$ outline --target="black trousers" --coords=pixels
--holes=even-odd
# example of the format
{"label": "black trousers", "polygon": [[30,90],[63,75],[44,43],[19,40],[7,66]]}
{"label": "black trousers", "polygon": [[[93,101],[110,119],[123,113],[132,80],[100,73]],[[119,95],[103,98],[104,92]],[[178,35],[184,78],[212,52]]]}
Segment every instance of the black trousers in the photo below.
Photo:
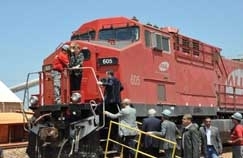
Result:
{"label": "black trousers", "polygon": [[[119,138],[118,132],[119,130],[117,129],[119,129],[117,124],[112,124],[110,131],[110,139],[117,141],[118,141],[118,136]],[[118,113],[119,111],[117,107],[117,104],[115,103],[111,103],[113,104],[109,104],[105,105],[105,110],[106,110],[114,114]],[[118,122],[120,120],[118,119],[112,119],[106,116],[105,117],[106,121],[105,122],[105,126],[108,127],[109,127],[110,123],[110,121]],[[111,145],[109,145],[109,150],[117,149],[117,147],[115,143],[111,143]]]}
{"label": "black trousers", "polygon": [[[150,147],[146,148],[141,149],[146,153],[153,156],[158,157],[159,157],[159,147]],[[149,157],[144,155],[140,157],[147,158]]]}
{"label": "black trousers", "polygon": [[[134,140],[136,136],[123,136],[122,141],[123,139],[123,144],[130,147],[135,149],[135,145]],[[125,147],[123,149],[123,158],[134,158],[135,156],[135,152],[132,150],[129,149]]]}
{"label": "black trousers", "polygon": [[[109,126],[110,125],[110,121],[118,122],[118,119],[112,119],[106,116],[105,115],[105,120],[103,120],[103,113],[102,108],[103,110],[103,106],[104,105],[100,104],[98,110],[100,121],[100,125],[105,124],[105,128],[107,128],[107,131],[105,132],[101,132],[101,139],[107,139]],[[119,141],[118,129],[118,125],[116,124],[112,124],[110,131],[111,132],[110,135],[110,139],[117,141]],[[105,106],[105,110],[110,112],[114,114],[115,114],[119,111],[117,107],[117,104],[113,103],[115,104],[106,104]],[[112,142],[110,142],[108,148],[108,150],[113,150],[113,149],[117,150],[117,148],[118,148],[116,144]]]}
{"label": "black trousers", "polygon": [[80,90],[81,84],[82,74],[78,75],[72,74],[70,76],[70,87],[71,93],[72,91],[76,91]]}

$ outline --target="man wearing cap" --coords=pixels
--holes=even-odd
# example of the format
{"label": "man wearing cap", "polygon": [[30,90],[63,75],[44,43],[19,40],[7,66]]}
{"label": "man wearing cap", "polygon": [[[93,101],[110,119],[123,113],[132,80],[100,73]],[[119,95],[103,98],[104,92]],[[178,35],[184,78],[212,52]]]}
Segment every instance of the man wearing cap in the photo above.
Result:
{"label": "man wearing cap", "polygon": [[55,103],[61,103],[61,71],[62,73],[64,69],[69,67],[69,59],[68,55],[69,51],[69,45],[66,44],[62,46],[61,49],[55,57],[52,65],[53,67],[52,74],[54,82],[54,95]]}
{"label": "man wearing cap", "polygon": [[[162,135],[164,138],[173,142],[176,142],[177,135],[180,135],[180,132],[177,127],[175,123],[169,120],[169,119],[171,116],[172,112],[170,110],[166,109],[162,111],[162,118],[161,131]],[[165,152],[165,158],[172,158],[173,149],[174,145],[166,141],[164,141],[163,144],[163,148]]]}
{"label": "man wearing cap", "polygon": [[234,126],[231,130],[230,137],[231,139],[227,142],[232,145],[232,154],[233,158],[243,158],[243,126],[241,125],[242,115],[241,113],[238,112],[234,113],[231,117],[232,121],[234,125]]}
{"label": "man wearing cap", "polygon": [[[142,131],[146,132],[155,131],[160,132],[161,130],[161,120],[155,117],[156,113],[156,110],[152,108],[148,110],[148,117],[144,119],[143,118],[142,127]],[[149,154],[153,156],[158,157],[159,151],[159,140],[157,139],[151,138],[151,136],[145,135],[143,133],[142,138],[142,147],[145,153]]]}
{"label": "man wearing cap", "polygon": [[[161,112],[162,116],[161,117],[162,124],[161,122],[161,131],[159,132],[147,132],[150,134],[155,134],[161,136],[167,140],[171,141],[176,143],[176,139],[177,135],[180,135],[180,132],[174,122],[170,121],[169,119],[171,116],[172,112],[170,110],[166,109]],[[173,152],[174,144],[172,144],[167,141],[163,141],[162,146],[162,148],[165,152],[165,158],[172,158],[173,156]]]}

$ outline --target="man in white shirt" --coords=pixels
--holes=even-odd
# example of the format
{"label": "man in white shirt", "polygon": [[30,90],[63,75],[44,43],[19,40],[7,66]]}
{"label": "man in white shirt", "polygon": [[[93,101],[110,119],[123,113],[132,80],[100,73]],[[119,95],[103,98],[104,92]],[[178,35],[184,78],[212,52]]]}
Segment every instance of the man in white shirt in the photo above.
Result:
{"label": "man in white shirt", "polygon": [[220,136],[218,128],[211,125],[211,119],[210,117],[206,117],[204,120],[204,126],[200,127],[200,131],[202,140],[202,152],[205,158],[218,158],[221,153],[222,155],[222,145]]}

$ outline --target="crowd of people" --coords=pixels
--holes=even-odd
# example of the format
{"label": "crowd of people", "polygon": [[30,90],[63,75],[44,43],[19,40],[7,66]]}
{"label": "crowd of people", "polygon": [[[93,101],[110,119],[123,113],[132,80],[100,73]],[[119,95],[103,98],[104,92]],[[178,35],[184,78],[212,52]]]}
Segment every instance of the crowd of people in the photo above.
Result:
{"label": "crowd of people", "polygon": [[[203,123],[199,128],[199,125],[193,122],[193,118],[191,114],[184,114],[182,118],[182,128],[178,129],[176,124],[171,119],[172,111],[168,109],[164,109],[161,113],[161,118],[156,117],[157,110],[153,109],[148,109],[148,117],[143,120],[141,130],[147,133],[146,135],[142,135],[142,140],[140,146],[140,150],[155,157],[159,157],[160,153],[160,149],[163,149],[165,158],[172,158],[174,145],[166,141],[162,143],[157,139],[151,137],[151,134],[158,135],[161,137],[173,142],[177,142],[176,148],[181,152],[181,158],[199,158],[202,156],[206,158],[220,158],[223,150],[219,129],[216,127],[211,125],[212,122],[210,117],[205,117]],[[116,119],[121,123],[136,129],[137,128],[136,117],[136,109],[131,105],[131,100],[127,98],[122,101],[120,106],[121,97],[120,93],[123,89],[121,82],[115,77],[113,71],[107,71],[107,80],[97,83],[105,87],[105,111],[104,113],[107,117],[106,125],[111,120],[107,118]],[[231,131],[231,139],[228,143],[232,144],[232,152],[233,158],[241,158],[243,154],[243,127],[240,123],[242,116],[240,113],[234,113],[231,117],[234,126]],[[134,147],[132,140],[136,138],[136,130],[130,130],[122,126],[120,126],[118,132],[110,134],[112,139],[117,140],[117,137],[121,137],[124,144],[128,146]],[[130,158],[134,157],[134,153],[126,147],[122,153],[124,158]],[[142,154],[139,154],[139,157],[147,157]],[[177,141],[179,137],[181,140]]]}
{"label": "crowd of people", "polygon": [[[185,114],[182,118],[182,127],[180,131],[174,122],[170,120],[171,115],[171,111],[167,109],[163,110],[161,114],[161,119],[156,118],[156,109],[148,109],[148,117],[143,120],[142,125],[142,131],[147,132],[147,134],[142,137],[141,147],[140,149],[147,154],[151,155],[155,157],[159,157],[160,153],[160,149],[164,149],[164,158],[173,158],[173,149],[174,147],[172,143],[166,142],[161,143],[158,139],[153,138],[150,136],[151,134],[158,135],[165,139],[173,142],[177,142],[177,138],[181,138],[181,144],[177,144],[177,149],[180,149],[182,158],[198,158],[202,157],[207,158],[220,158],[222,155],[223,148],[221,140],[220,135],[219,129],[211,124],[212,122],[210,117],[205,117],[202,126],[200,127],[195,123],[193,123],[193,118],[191,114]],[[230,133],[231,139],[227,142],[232,145],[232,158],[243,158],[243,149],[242,151],[243,143],[243,127],[240,123],[242,119],[242,115],[237,112],[232,115],[231,118],[234,125]],[[130,106],[130,101],[129,99],[126,99],[122,102],[129,102],[126,106],[122,107],[121,111],[115,114],[105,111],[106,115],[112,118],[121,118],[119,122],[128,125],[134,128],[137,128],[136,123],[136,110]],[[135,133],[129,132],[125,134],[120,134],[126,137],[124,144],[129,146],[131,141],[136,137]],[[123,155],[128,158],[134,157],[131,151],[130,152],[125,148]],[[121,129],[123,132],[129,129]],[[145,157],[147,156],[140,155],[140,157]]]}
{"label": "crowd of people", "polygon": [[[149,109],[147,118],[143,119],[141,130],[148,133],[146,135],[142,135],[142,140],[139,148],[144,152],[155,157],[159,157],[160,149],[163,149],[165,158],[171,158],[173,153],[174,145],[166,141],[162,143],[157,139],[151,137],[152,134],[159,136],[173,142],[177,142],[178,138],[181,138],[180,144],[177,143],[177,147],[181,152],[182,158],[200,158],[200,156],[207,158],[218,158],[221,156],[223,149],[219,131],[217,127],[211,125],[211,118],[206,116],[201,127],[200,127],[195,123],[193,123],[193,118],[191,114],[185,114],[182,118],[182,128],[178,129],[176,124],[171,119],[172,111],[168,109],[164,109],[161,113],[161,118],[156,117],[157,110],[153,109]],[[124,88],[121,82],[114,75],[114,71],[107,71],[106,73],[107,77],[98,82],[97,84],[104,87],[105,111],[104,110],[105,119],[104,125],[108,127],[111,120],[115,121],[130,127],[137,129],[136,114],[136,110],[132,105],[130,99],[126,98],[121,101],[121,92]],[[84,57],[78,44],[72,43],[69,45],[63,45],[60,52],[56,56],[53,63],[54,94],[56,103],[61,103],[60,92],[61,94],[60,85],[61,72],[66,68],[72,68],[70,75],[70,87],[71,91],[75,91],[80,90],[82,74],[81,68],[84,60]],[[241,124],[242,115],[238,111],[231,116],[231,118],[234,125],[230,133],[231,139],[227,142],[232,145],[232,152],[233,158],[243,158],[243,127]],[[112,126],[110,138],[114,140],[119,140],[127,146],[131,146],[132,142],[137,137],[137,131],[121,126]],[[124,158],[131,158],[135,155],[128,148],[124,148],[123,153],[122,152]],[[115,146],[111,146],[111,150]]]}
{"label": "crowd of people", "polygon": [[[221,139],[219,129],[211,124],[212,122],[211,118],[206,116],[200,128],[196,123],[193,123],[193,118],[191,114],[187,114],[183,115],[182,120],[182,126],[181,130],[178,129],[174,122],[170,120],[171,115],[171,111],[167,109],[163,110],[161,114],[161,120],[155,117],[156,109],[148,109],[148,118],[143,119],[142,130],[146,132],[149,135],[144,136],[142,143],[142,150],[147,153],[156,157],[160,157],[158,155],[160,149],[164,150],[164,158],[172,158],[173,148],[173,144],[165,141],[161,143],[158,143],[158,138],[157,140],[150,137],[149,138],[150,134],[158,135],[167,140],[174,142],[178,142],[177,139],[181,137],[181,143],[177,143],[177,147],[181,152],[181,158],[198,158],[202,157],[207,158],[219,158],[222,156],[223,148]],[[232,145],[232,158],[243,158],[243,149],[242,151],[243,143],[243,126],[241,123],[242,117],[241,113],[237,112],[231,116],[233,126],[230,133],[230,140],[227,142]]]}

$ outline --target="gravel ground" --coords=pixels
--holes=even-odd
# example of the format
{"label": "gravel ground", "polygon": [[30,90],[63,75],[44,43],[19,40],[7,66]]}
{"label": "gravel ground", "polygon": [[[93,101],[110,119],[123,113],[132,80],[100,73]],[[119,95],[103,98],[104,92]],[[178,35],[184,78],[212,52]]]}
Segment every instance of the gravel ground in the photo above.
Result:
{"label": "gravel ground", "polygon": [[[4,158],[29,158],[26,154],[26,152],[25,154],[26,148],[17,148],[15,149],[7,149],[3,150]],[[228,153],[224,153],[222,156],[222,158],[232,158],[232,153],[230,152],[226,152]]]}
{"label": "gravel ground", "polygon": [[26,152],[25,154],[26,148],[16,148],[14,149],[7,149],[3,150],[4,158],[29,158],[26,154]]}

